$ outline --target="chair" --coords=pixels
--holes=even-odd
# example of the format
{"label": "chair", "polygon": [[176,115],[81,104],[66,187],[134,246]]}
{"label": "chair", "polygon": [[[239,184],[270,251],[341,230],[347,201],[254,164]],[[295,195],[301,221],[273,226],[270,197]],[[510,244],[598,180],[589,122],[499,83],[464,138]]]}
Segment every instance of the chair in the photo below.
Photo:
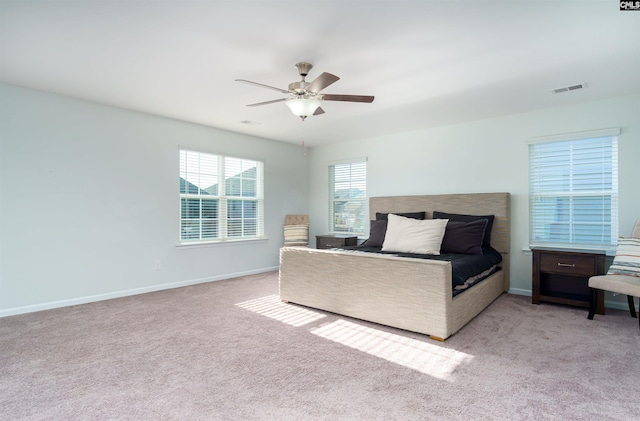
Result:
{"label": "chair", "polygon": [[309,242],[309,220],[308,215],[292,214],[285,216],[285,223],[283,227],[284,233],[284,246],[308,246]]}
{"label": "chair", "polygon": [[[590,288],[590,298],[588,319],[593,319],[596,309],[598,297],[606,291],[627,295],[628,303],[631,316],[637,318],[634,302],[634,297],[640,297],[640,219],[635,224],[631,237],[620,239],[614,260],[606,275],[596,276],[590,278],[588,284]],[[640,317],[639,319],[639,329],[640,327]]]}

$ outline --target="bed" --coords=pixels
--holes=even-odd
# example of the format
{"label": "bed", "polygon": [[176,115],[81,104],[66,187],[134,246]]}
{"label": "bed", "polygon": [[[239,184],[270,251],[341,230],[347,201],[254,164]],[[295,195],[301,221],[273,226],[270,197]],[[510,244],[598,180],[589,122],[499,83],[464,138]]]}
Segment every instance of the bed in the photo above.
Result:
{"label": "bed", "polygon": [[477,193],[471,194],[376,197],[369,198],[369,218],[374,221],[377,215],[425,211],[425,219],[432,219],[434,212],[461,215],[494,215],[490,232],[490,246],[500,254],[501,261],[493,273],[462,292],[454,294],[451,261],[419,259],[395,254],[368,253],[341,249],[322,250],[299,247],[283,247],[280,251],[279,290],[281,301],[319,309],[355,318],[428,335],[433,339],[445,340],[459,330],[509,288],[510,212],[510,197],[508,193]]}

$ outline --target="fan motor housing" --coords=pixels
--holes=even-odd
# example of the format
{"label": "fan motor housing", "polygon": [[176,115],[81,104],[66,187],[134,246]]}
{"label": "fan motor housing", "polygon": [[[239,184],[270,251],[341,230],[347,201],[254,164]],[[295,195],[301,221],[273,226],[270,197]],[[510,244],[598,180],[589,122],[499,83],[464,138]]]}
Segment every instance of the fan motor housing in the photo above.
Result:
{"label": "fan motor housing", "polygon": [[293,82],[288,85],[288,90],[294,92],[298,94],[303,94],[307,93],[306,88],[309,84],[309,83],[302,81],[298,82]]}

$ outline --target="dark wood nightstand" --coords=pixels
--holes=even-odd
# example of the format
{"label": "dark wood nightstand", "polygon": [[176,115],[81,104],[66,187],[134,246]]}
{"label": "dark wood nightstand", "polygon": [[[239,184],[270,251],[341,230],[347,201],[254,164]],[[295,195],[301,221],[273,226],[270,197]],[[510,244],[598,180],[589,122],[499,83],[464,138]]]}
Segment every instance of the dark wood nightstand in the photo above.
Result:
{"label": "dark wood nightstand", "polygon": [[[532,304],[543,302],[555,303],[588,308],[589,306],[590,293],[587,280],[592,276],[604,274],[604,252],[586,252],[568,251],[534,248],[532,251],[533,255],[532,278]],[[601,293],[596,307],[599,314],[604,314],[604,299]]]}
{"label": "dark wood nightstand", "polygon": [[339,248],[347,246],[357,246],[357,236],[353,235],[343,234],[337,234],[333,235],[316,235],[316,249],[322,249]]}

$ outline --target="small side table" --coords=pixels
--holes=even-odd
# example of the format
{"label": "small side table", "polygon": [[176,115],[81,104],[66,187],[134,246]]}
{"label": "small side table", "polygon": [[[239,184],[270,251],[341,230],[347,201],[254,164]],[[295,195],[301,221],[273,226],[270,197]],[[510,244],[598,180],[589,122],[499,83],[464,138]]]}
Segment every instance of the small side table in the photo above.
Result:
{"label": "small side table", "polygon": [[339,248],[347,246],[357,246],[357,236],[353,235],[343,234],[336,234],[332,235],[316,235],[316,249],[322,249]]}
{"label": "small side table", "polygon": [[[535,248],[531,251],[533,255],[532,274],[532,304],[547,302],[589,308],[590,293],[588,282],[589,277],[604,274],[604,253],[590,252],[564,251],[540,248]],[[603,295],[601,293],[597,303],[597,314],[605,314]]]}

